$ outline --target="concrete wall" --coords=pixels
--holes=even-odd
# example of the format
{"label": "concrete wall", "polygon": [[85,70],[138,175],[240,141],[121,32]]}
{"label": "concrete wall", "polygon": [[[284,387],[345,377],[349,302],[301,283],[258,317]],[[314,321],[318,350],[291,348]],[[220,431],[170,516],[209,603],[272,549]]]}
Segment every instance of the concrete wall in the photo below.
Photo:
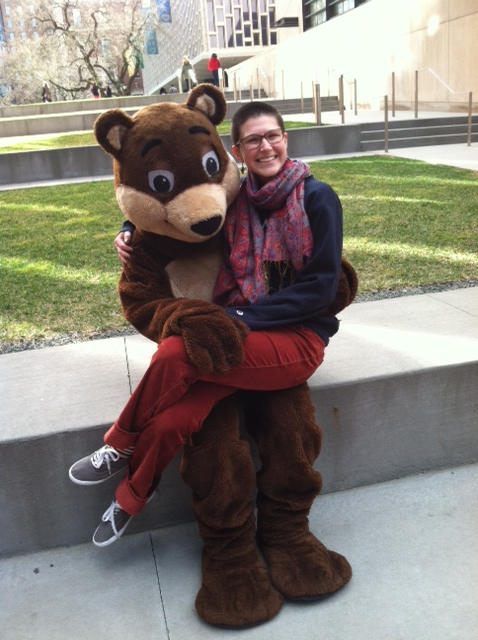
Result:
{"label": "concrete wall", "polygon": [[[470,90],[478,100],[478,0],[371,0],[360,7],[315,28],[231,69],[229,74],[236,77],[236,85],[246,87],[259,76],[264,89],[271,87],[274,97],[291,97],[303,91],[305,95],[311,96],[313,83],[320,83],[322,95],[337,94],[338,78],[343,74],[345,82],[345,102],[353,92],[352,80],[357,79],[358,102],[361,107],[377,108],[383,96],[392,93],[392,71],[396,79],[396,100],[405,108],[410,108],[414,100],[415,84],[415,71],[419,69],[419,100],[424,103],[435,102],[437,110],[458,110],[457,106],[467,104]],[[447,90],[442,83],[426,69],[432,69],[455,94]]]}
{"label": "concrete wall", "polygon": [[[112,159],[98,146],[87,146],[29,152],[21,152],[0,154],[0,185],[19,184],[93,177],[112,177]],[[294,157],[353,152],[360,150],[360,125],[343,125],[331,127],[315,127],[299,129],[289,131],[289,153]],[[229,134],[220,137],[229,152],[231,148],[231,140]]]}

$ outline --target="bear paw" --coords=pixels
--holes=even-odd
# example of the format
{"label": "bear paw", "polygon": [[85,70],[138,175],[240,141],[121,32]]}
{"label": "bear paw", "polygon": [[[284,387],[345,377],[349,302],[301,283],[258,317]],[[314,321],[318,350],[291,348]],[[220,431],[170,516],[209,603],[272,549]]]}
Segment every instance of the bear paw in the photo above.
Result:
{"label": "bear paw", "polygon": [[287,599],[298,600],[316,599],[336,592],[348,583],[352,576],[352,570],[347,560],[341,555],[329,550],[310,532],[298,540],[289,542],[284,545],[269,545],[260,541],[260,548],[269,566],[271,582],[280,593]]}
{"label": "bear paw", "polygon": [[203,576],[202,585],[197,595],[196,602],[196,609],[199,616],[207,623],[216,626],[238,628],[250,627],[270,620],[277,615],[283,605],[283,598],[272,585],[265,565],[257,554],[255,558],[249,558],[241,563],[234,562],[203,562]]}

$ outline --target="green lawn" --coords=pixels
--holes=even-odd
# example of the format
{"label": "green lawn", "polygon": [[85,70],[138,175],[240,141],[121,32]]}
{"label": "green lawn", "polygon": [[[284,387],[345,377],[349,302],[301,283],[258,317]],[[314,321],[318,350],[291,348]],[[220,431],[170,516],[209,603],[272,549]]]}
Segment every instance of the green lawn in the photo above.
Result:
{"label": "green lawn", "polygon": [[[122,223],[122,217],[115,200],[111,181],[0,192],[0,219],[3,232],[0,253],[0,343],[12,343],[68,334],[92,335],[127,326],[121,315],[116,290],[120,267],[112,242]],[[377,156],[324,161],[311,163],[314,176],[332,185],[341,198],[344,209],[344,254],[356,267],[360,280],[360,293],[476,279],[478,275],[478,174],[474,172],[390,157]]]}

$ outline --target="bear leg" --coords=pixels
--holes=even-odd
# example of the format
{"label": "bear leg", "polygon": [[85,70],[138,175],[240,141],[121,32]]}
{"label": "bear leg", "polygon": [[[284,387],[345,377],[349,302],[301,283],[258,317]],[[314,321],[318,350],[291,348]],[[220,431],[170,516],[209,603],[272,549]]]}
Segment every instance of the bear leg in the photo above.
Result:
{"label": "bear leg", "polygon": [[196,609],[200,617],[208,624],[227,627],[245,627],[255,625],[272,619],[282,607],[283,599],[271,583],[266,565],[256,546],[254,508],[252,498],[255,488],[255,472],[248,443],[239,438],[239,418],[236,400],[232,397],[221,401],[208,417],[200,431],[193,436],[193,443],[185,446],[181,470],[183,478],[193,491],[193,506],[201,536],[204,543],[202,557],[202,584],[196,599]]}
{"label": "bear leg", "polygon": [[257,443],[262,466],[257,476],[258,495],[257,500],[257,523],[258,543],[268,564],[272,583],[283,596],[289,599],[314,599],[335,592],[350,581],[352,573],[349,563],[343,556],[327,549],[309,530],[308,515],[314,500],[321,490],[322,480],[320,474],[312,467],[321,450],[321,430],[315,422],[315,413],[308,386],[304,384],[289,390],[249,395],[246,405],[246,426]]}

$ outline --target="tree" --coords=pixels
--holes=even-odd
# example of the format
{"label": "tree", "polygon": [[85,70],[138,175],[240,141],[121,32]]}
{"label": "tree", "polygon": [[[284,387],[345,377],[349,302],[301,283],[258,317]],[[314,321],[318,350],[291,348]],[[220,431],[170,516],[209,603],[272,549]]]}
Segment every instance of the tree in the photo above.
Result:
{"label": "tree", "polygon": [[[17,70],[21,67],[21,72],[17,75],[25,86],[35,87],[37,97],[43,82],[47,81],[53,93],[65,99],[74,99],[88,96],[93,82],[99,85],[102,95],[106,93],[107,84],[111,84],[113,93],[119,95],[130,95],[142,61],[142,52],[145,31],[157,26],[156,18],[152,10],[143,10],[141,0],[33,0],[32,4],[38,37],[36,42],[29,38],[27,44],[10,46],[4,60]],[[6,84],[13,85],[13,78],[6,67],[3,71]],[[19,101],[27,101],[24,90]]]}

